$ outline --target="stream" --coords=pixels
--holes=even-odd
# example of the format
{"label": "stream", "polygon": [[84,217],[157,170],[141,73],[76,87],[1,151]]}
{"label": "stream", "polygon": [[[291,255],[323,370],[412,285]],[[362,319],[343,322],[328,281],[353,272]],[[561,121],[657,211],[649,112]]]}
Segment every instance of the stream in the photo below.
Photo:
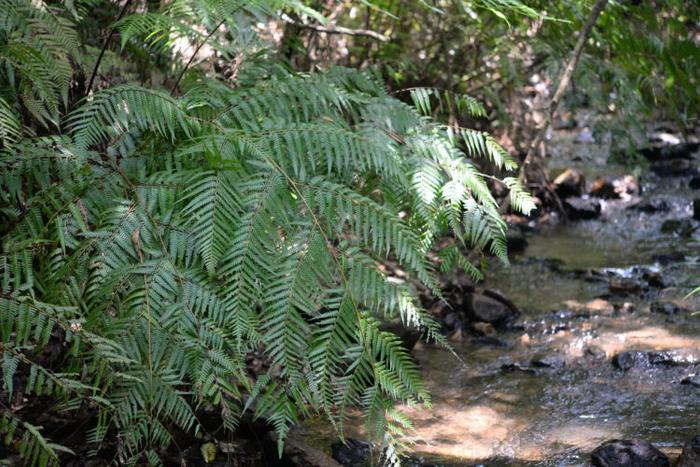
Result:
{"label": "stream", "polygon": [[[700,387],[680,382],[700,371],[700,315],[693,316],[688,310],[668,314],[650,311],[655,301],[700,311],[700,299],[683,297],[700,282],[700,231],[686,237],[660,231],[668,219],[692,219],[692,199],[700,195],[688,187],[689,176],[661,177],[649,171],[640,176],[641,198],[631,202],[602,200],[602,215],[595,219],[539,226],[526,235],[528,245],[522,254],[513,256],[510,268],[493,264],[480,288],[496,289],[519,307],[522,315],[506,329],[493,332],[488,340],[466,336],[452,342],[461,362],[444,349],[420,342],[413,351],[433,398],[433,409],[405,409],[416,429],[409,435],[411,465],[558,466],[588,465],[591,451],[607,439],[636,439],[648,440],[673,460],[687,440],[700,433]],[[574,143],[576,131],[558,131],[551,149],[550,170],[554,173],[573,167],[584,173],[589,183],[599,175],[624,175],[625,168],[606,166],[607,153],[604,145]],[[644,361],[624,371],[612,363],[614,356],[626,351],[650,351],[670,358],[661,365]],[[658,212],[645,212],[638,208],[651,201],[666,206]]]}

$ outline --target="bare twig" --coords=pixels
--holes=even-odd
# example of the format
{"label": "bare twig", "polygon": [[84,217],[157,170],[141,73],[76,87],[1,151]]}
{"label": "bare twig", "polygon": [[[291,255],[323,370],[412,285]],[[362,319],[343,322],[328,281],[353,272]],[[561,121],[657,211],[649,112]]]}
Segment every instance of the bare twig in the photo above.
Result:
{"label": "bare twig", "polygon": [[301,22],[296,21],[284,13],[281,17],[283,21],[301,28],[328,34],[335,34],[353,36],[363,36],[372,38],[381,42],[389,42],[390,38],[382,34],[375,31],[364,29],[353,29],[340,26],[336,26],[326,27],[321,25]]}
{"label": "bare twig", "polygon": [[[85,96],[88,96],[91,90],[95,80],[97,72],[107,48],[112,38],[116,32],[116,28],[112,27],[111,31],[103,44],[102,48],[93,69],[89,83],[86,89]],[[116,21],[117,22],[122,19],[128,8],[132,0],[126,0]]]}
{"label": "bare twig", "polygon": [[177,77],[171,89],[170,93],[173,94],[177,88],[184,74],[191,64],[201,49],[208,41],[215,32],[224,24],[226,19],[222,19],[215,27],[205,38],[198,46],[194,51],[190,58],[181,71]]}

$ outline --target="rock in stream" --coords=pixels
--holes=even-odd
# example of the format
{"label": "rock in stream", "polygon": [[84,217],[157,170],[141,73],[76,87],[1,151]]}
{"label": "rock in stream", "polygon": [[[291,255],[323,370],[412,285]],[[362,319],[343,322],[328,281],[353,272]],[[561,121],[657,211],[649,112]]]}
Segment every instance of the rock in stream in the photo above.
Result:
{"label": "rock in stream", "polygon": [[632,369],[639,369],[648,368],[654,365],[677,366],[688,366],[696,364],[698,361],[697,357],[692,352],[688,352],[681,350],[669,350],[667,351],[627,351],[619,353],[613,357],[612,362],[614,366],[624,371]]}
{"label": "rock in stream", "polygon": [[606,442],[594,450],[591,456],[591,461],[594,467],[670,467],[670,462],[667,456],[660,451],[647,441],[639,440],[622,440],[615,439]]}

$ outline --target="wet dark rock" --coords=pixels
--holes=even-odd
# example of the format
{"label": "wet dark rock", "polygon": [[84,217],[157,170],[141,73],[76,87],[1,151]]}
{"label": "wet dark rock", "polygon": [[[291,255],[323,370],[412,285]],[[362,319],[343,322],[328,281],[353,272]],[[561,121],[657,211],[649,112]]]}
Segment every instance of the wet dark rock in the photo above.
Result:
{"label": "wet dark rock", "polygon": [[340,441],[335,443],[331,446],[332,453],[332,457],[341,464],[345,466],[363,466],[367,464],[370,452],[370,446],[366,441],[350,438],[344,444]]}
{"label": "wet dark rock", "polygon": [[613,356],[612,363],[615,367],[625,371],[632,369],[637,369],[648,368],[655,365],[674,366],[685,366],[694,365],[698,361],[697,357],[691,353],[680,351],[671,350],[667,351],[626,351]]}
{"label": "wet dark rock", "polygon": [[693,218],[697,220],[700,220],[700,199],[695,199],[693,202]]}
{"label": "wet dark rock", "polygon": [[700,143],[680,143],[669,145],[657,146],[645,148],[639,151],[644,157],[651,161],[658,161],[676,159],[686,159],[690,158],[692,154],[700,148]]}
{"label": "wet dark rock", "polygon": [[609,289],[611,293],[619,295],[624,295],[635,294],[641,292],[642,288],[640,284],[636,281],[628,279],[622,279],[620,280],[611,280],[609,284]]}
{"label": "wet dark rock", "polygon": [[641,203],[634,206],[633,205],[633,209],[643,212],[647,213],[651,213],[666,212],[670,210],[670,205],[666,200],[660,199],[655,198]]}
{"label": "wet dark rock", "polygon": [[647,367],[649,364],[649,357],[647,352],[641,352],[632,351],[628,352],[625,352],[615,355],[612,360],[614,366],[624,371],[634,368]]}
{"label": "wet dark rock", "polygon": [[595,198],[571,197],[567,197],[563,203],[569,217],[573,220],[595,219],[601,214],[601,205],[599,200]]}
{"label": "wet dark rock", "polygon": [[470,298],[471,294],[475,292],[475,286],[469,277],[464,274],[452,274],[448,276],[441,278],[441,287],[448,306],[442,300],[431,298],[435,301],[430,302],[425,305],[434,315],[441,315],[451,309],[461,312],[465,307]]}
{"label": "wet dark rock", "polygon": [[650,311],[653,313],[669,315],[674,315],[680,313],[686,312],[686,309],[674,303],[670,302],[665,302],[657,301],[650,304]]}
{"label": "wet dark rock", "polygon": [[655,288],[664,288],[665,286],[662,275],[657,272],[648,271],[644,271],[642,275],[642,279],[646,282],[648,287]]}
{"label": "wet dark rock", "polygon": [[647,441],[639,440],[619,440],[616,439],[605,442],[594,450],[591,455],[591,461],[594,467],[670,467],[670,462],[667,456],[660,451]]}
{"label": "wet dark rock", "polygon": [[691,374],[687,376],[681,380],[681,384],[686,385],[694,386],[695,387],[700,388],[700,373],[694,373],[696,374]]}
{"label": "wet dark rock", "polygon": [[471,299],[467,301],[465,312],[467,318],[472,321],[482,321],[497,326],[502,326],[511,321],[519,315],[517,310],[500,300],[481,294],[471,294]]}
{"label": "wet dark rock", "polygon": [[512,228],[508,230],[506,237],[508,250],[509,253],[519,253],[523,252],[526,248],[528,244],[527,240],[525,236],[520,228]]}
{"label": "wet dark rock", "polygon": [[566,361],[564,357],[560,355],[552,354],[538,354],[533,357],[531,361],[532,366],[542,368],[550,368],[554,369],[558,368],[562,368],[566,365]]}
{"label": "wet dark rock", "polygon": [[673,234],[677,235],[681,237],[690,237],[694,231],[694,227],[691,221],[687,219],[671,219],[664,221],[661,227],[661,233]]}
{"label": "wet dark rock", "polygon": [[650,169],[660,177],[668,177],[691,176],[697,174],[697,168],[692,161],[684,159],[667,159],[651,163]]}
{"label": "wet dark rock", "polygon": [[684,254],[680,252],[669,252],[671,253],[666,253],[655,255],[652,258],[653,261],[665,266],[671,263],[676,262],[680,262],[685,261],[686,258]]}
{"label": "wet dark rock", "polygon": [[689,188],[695,190],[696,190],[700,189],[700,176],[696,176],[692,178],[689,183]]}
{"label": "wet dark rock", "polygon": [[582,196],[585,191],[586,182],[585,177],[581,172],[575,169],[568,169],[554,179],[553,183],[555,187],[555,191],[560,197],[565,198],[575,196]]}
{"label": "wet dark rock", "polygon": [[592,183],[589,193],[590,195],[598,198],[609,199],[618,198],[620,197],[615,188],[615,187],[610,179],[599,177]]}
{"label": "wet dark rock", "polygon": [[700,466],[700,436],[696,436],[689,440],[685,445],[676,465],[676,467],[696,467]]}
{"label": "wet dark rock", "polygon": [[513,372],[517,371],[529,374],[536,374],[535,370],[531,368],[518,363],[509,363],[501,365],[501,370],[507,372]]}

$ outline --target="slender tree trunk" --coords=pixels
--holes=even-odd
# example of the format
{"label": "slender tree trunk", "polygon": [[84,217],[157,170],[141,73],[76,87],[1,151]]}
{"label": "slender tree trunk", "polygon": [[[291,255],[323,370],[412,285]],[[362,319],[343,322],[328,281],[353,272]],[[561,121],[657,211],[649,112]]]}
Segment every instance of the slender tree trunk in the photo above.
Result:
{"label": "slender tree trunk", "polygon": [[543,160],[539,153],[549,127],[557,110],[558,105],[567,90],[583,49],[593,27],[607,3],[607,0],[597,0],[579,36],[570,58],[559,79],[557,88],[545,111],[543,120],[536,129],[536,135],[530,146],[521,168],[520,177],[521,183],[530,182],[538,184],[546,188],[557,204],[561,212],[564,213],[563,207],[560,200],[554,191],[547,174]]}

